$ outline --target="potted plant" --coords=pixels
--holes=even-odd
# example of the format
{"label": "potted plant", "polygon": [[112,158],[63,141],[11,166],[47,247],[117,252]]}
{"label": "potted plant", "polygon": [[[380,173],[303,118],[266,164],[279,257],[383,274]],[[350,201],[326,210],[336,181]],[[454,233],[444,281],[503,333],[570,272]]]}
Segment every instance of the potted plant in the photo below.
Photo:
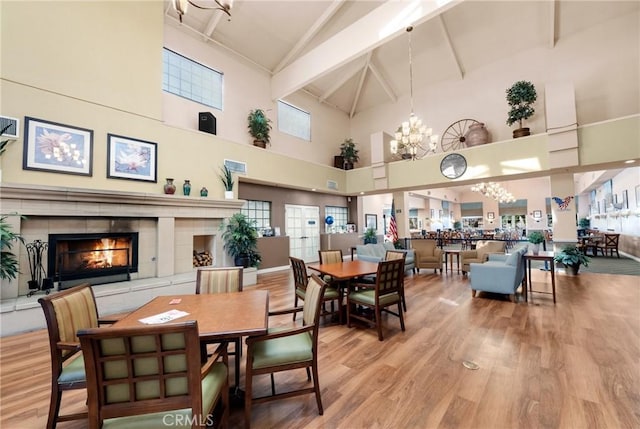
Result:
{"label": "potted plant", "polygon": [[255,109],[250,111],[247,118],[249,134],[254,138],[254,145],[262,148],[266,148],[266,145],[270,143],[270,132],[272,128],[271,121],[262,109]]}
{"label": "potted plant", "polygon": [[579,229],[580,228],[582,229],[586,229],[590,228],[590,219],[586,218],[580,218],[578,222]]}
{"label": "potted plant", "polygon": [[354,163],[358,162],[359,158],[358,154],[359,150],[356,147],[356,143],[350,138],[344,140],[340,147],[340,156],[342,156],[344,161],[344,169],[349,170],[354,168]]}
{"label": "potted plant", "polygon": [[508,114],[507,125],[511,126],[513,123],[518,122],[519,128],[513,131],[513,137],[516,138],[530,135],[530,129],[523,127],[523,121],[531,117],[536,112],[532,106],[538,97],[534,86],[531,82],[525,81],[518,81],[506,90],[506,99],[510,107]]}
{"label": "potted plant", "polygon": [[367,228],[364,234],[364,244],[369,244],[369,243],[373,244],[377,244],[377,233],[376,229],[372,228]]}
{"label": "potted plant", "polygon": [[542,243],[545,241],[544,236],[541,231],[533,231],[531,232],[530,232],[527,238],[530,243],[532,243],[532,251],[534,255],[538,254],[540,245]]}
{"label": "potted plant", "polygon": [[23,238],[12,230],[12,226],[6,221],[7,216],[2,216],[0,219],[0,279],[7,280],[16,279],[19,273],[17,256],[12,251],[12,246],[15,241],[18,241],[24,243]]}
{"label": "potted plant", "polygon": [[573,244],[569,244],[564,246],[559,253],[554,256],[554,261],[563,264],[567,269],[570,274],[577,275],[579,270],[580,265],[588,266],[590,259],[585,255]]}
{"label": "potted plant", "polygon": [[225,191],[225,199],[233,199],[234,197],[233,190],[234,182],[233,178],[232,173],[229,168],[225,164],[221,169],[221,173],[219,176],[224,187]]}
{"label": "potted plant", "polygon": [[453,225],[453,229],[457,231],[461,230],[462,228],[462,222],[460,221],[454,221]]}
{"label": "potted plant", "polygon": [[224,244],[224,248],[234,259],[235,266],[252,267],[257,266],[261,261],[261,256],[257,250],[257,230],[255,226],[255,221],[250,221],[243,213],[236,213],[227,220],[222,223],[220,227]]}

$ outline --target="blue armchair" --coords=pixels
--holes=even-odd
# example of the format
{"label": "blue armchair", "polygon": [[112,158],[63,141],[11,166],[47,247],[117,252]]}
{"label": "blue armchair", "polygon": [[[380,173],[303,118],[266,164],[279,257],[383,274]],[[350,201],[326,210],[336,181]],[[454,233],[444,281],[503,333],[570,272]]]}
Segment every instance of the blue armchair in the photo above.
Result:
{"label": "blue armchair", "polygon": [[470,263],[470,287],[472,291],[472,296],[475,297],[477,291],[483,291],[509,295],[510,301],[515,302],[515,294],[518,287],[524,283],[525,270],[525,266],[523,257],[527,250],[525,246],[513,250],[511,254],[489,254],[487,263]]}

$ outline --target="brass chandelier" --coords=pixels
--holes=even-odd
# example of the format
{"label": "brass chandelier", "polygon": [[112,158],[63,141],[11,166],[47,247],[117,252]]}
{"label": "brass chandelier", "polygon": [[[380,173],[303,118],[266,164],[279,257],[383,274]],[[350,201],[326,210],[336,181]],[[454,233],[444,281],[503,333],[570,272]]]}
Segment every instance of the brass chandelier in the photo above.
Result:
{"label": "brass chandelier", "polygon": [[195,3],[191,0],[172,0],[172,4],[174,9],[177,13],[179,17],[180,22],[182,22],[182,18],[187,12],[188,6],[191,5],[197,8],[201,9],[220,10],[228,15],[230,21],[231,15],[230,11],[233,4],[233,0],[213,0],[215,3],[215,5],[206,6],[202,6]]}

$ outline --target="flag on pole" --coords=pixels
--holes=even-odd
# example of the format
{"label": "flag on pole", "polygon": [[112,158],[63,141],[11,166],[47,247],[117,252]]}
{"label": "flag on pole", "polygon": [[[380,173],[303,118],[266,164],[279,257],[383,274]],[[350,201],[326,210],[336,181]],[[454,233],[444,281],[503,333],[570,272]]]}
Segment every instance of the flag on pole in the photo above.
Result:
{"label": "flag on pole", "polygon": [[395,204],[393,199],[392,202],[389,227],[389,239],[395,244],[398,240],[398,233],[395,212]]}

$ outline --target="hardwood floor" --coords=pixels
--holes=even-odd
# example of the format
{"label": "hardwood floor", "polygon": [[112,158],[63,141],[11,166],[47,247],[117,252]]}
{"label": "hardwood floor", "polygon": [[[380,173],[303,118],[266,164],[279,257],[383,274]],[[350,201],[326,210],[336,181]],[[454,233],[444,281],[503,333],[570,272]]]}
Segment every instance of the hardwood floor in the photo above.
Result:
{"label": "hardwood floor", "polygon": [[[435,275],[424,269],[421,274],[406,277],[407,311],[405,316],[406,332],[401,332],[397,317],[385,316],[384,341],[378,342],[375,329],[326,323],[320,330],[320,380],[325,415],[318,416],[314,396],[310,395],[253,406],[252,423],[254,428],[613,428],[640,428],[640,289],[638,277],[583,273],[575,277],[557,272],[557,305],[553,304],[551,295],[535,294],[529,302],[510,303],[505,297],[482,294],[472,300],[467,278],[457,274]],[[46,424],[49,396],[49,354],[45,330],[0,339],[0,428],[43,428]],[[290,270],[258,276],[258,288],[269,289],[271,309],[289,307],[293,302],[293,284]],[[85,393],[73,392],[63,395],[64,411],[84,408]],[[276,389],[290,383],[306,383],[306,374],[302,371],[276,375]],[[550,273],[534,269],[534,289],[544,289]],[[254,380],[255,395],[267,394],[270,389],[269,377]],[[242,410],[232,410],[230,427],[243,427]],[[58,428],[87,428],[86,422],[61,423]],[[290,323],[290,316],[270,320],[273,325]],[[463,361],[472,361],[480,367],[476,371],[465,368]]]}

